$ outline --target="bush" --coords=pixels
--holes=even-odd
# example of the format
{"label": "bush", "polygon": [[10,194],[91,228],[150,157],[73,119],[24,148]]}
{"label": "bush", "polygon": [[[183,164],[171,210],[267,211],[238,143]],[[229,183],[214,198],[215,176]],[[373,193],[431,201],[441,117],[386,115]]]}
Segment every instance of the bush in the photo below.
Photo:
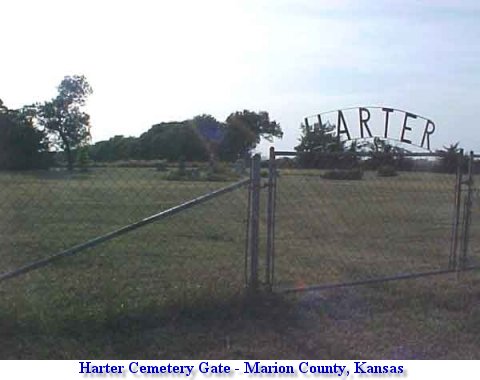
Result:
{"label": "bush", "polygon": [[77,163],[79,170],[83,172],[87,172],[90,165],[90,160],[87,147],[80,147],[77,151]]}
{"label": "bush", "polygon": [[234,180],[238,178],[238,174],[236,174],[234,170],[227,164],[223,163],[215,162],[208,167],[204,179],[208,181],[227,181]]}
{"label": "bush", "polygon": [[397,176],[398,174],[394,166],[388,165],[382,165],[384,166],[380,166],[377,171],[377,175],[380,177],[390,177]]}
{"label": "bush", "polygon": [[95,162],[95,165],[100,165],[106,167],[130,168],[155,168],[160,161],[163,161],[161,160],[127,160],[125,161],[102,162],[101,161],[97,162]]}
{"label": "bush", "polygon": [[215,181],[222,182],[226,182],[232,180],[232,176],[231,176],[227,174],[211,172],[209,172],[204,178],[204,180],[208,181],[217,182]]}
{"label": "bush", "polygon": [[167,160],[161,160],[157,162],[155,166],[157,171],[159,171],[164,172],[168,170]]}
{"label": "bush", "polygon": [[298,167],[298,165],[295,159],[290,159],[292,158],[284,157],[286,158],[281,158],[276,160],[276,167],[280,169],[293,169]]}
{"label": "bush", "polygon": [[191,169],[180,170],[179,168],[168,171],[164,178],[165,180],[174,181],[196,181],[204,179],[200,175],[198,169],[189,170]]}
{"label": "bush", "polygon": [[363,171],[359,169],[352,169],[350,170],[331,170],[324,173],[324,174],[320,176],[325,179],[342,180],[361,180],[363,177]]}
{"label": "bush", "polygon": [[172,181],[215,181],[224,182],[237,180],[239,177],[228,165],[224,164],[216,163],[207,167],[201,168],[197,167],[187,168],[181,162],[178,168],[171,170],[165,175],[164,179]]}
{"label": "bush", "polygon": [[0,170],[21,170],[42,169],[47,168],[51,163],[51,157],[47,151],[47,146],[44,133],[36,129],[27,121],[22,118],[17,111],[8,111],[4,113],[0,106]]}

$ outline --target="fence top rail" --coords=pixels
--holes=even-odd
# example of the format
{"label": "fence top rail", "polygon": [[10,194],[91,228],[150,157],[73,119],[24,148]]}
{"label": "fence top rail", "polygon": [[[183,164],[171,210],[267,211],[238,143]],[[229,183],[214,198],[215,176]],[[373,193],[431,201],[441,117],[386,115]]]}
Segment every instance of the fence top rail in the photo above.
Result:
{"label": "fence top rail", "polygon": [[[275,156],[277,157],[282,156],[287,157],[285,156],[293,157],[302,155],[307,154],[315,153],[322,157],[349,157],[353,156],[362,157],[370,157],[376,154],[382,154],[386,155],[389,153],[361,152],[314,152],[316,151],[310,152],[282,151],[275,151]],[[404,153],[390,153],[394,156],[401,157],[442,157],[446,156],[446,152],[406,152]],[[476,155],[476,156],[480,157],[480,155]]]}

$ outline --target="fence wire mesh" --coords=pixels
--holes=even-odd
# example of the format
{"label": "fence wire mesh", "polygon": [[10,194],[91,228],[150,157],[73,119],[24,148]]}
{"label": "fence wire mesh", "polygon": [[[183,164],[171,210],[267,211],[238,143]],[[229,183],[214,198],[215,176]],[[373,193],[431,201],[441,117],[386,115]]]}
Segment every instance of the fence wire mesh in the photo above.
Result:
{"label": "fence wire mesh", "polygon": [[468,242],[466,260],[466,265],[472,265],[470,266],[480,265],[480,161],[477,157],[473,162],[473,180],[471,192],[471,204],[470,217],[468,229]]}
{"label": "fence wire mesh", "polygon": [[442,157],[418,156],[403,159],[401,166],[372,166],[372,157],[364,157],[351,168],[336,157],[326,155],[313,165],[318,169],[301,169],[296,166],[301,158],[277,160],[278,172],[276,210],[275,255],[275,285],[281,287],[293,287],[300,288],[310,285],[353,282],[391,276],[448,269],[453,218],[454,214],[455,174],[439,173]]}
{"label": "fence wire mesh", "polygon": [[[2,320],[23,321],[36,320],[48,327],[55,320],[89,321],[112,320],[112,315],[132,315],[148,309],[160,308],[170,305],[183,305],[217,297],[224,298],[242,291],[244,287],[244,259],[247,216],[248,186],[244,185],[165,219],[151,224],[21,277],[3,282],[0,290],[3,306],[0,310]],[[152,168],[92,168],[87,173],[73,172],[0,173],[0,273],[6,272],[88,240],[240,180],[242,176],[220,181],[167,181],[164,174]]]}

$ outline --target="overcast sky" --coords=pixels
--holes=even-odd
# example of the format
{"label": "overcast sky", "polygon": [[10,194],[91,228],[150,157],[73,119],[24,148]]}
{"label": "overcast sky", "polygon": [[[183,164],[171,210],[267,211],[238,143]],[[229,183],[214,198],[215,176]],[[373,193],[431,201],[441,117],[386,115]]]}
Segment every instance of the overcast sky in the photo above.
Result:
{"label": "overcast sky", "polygon": [[285,133],[284,139],[274,144],[280,149],[292,149],[297,143],[300,124],[305,116],[328,110],[361,105],[379,105],[404,109],[431,119],[436,123],[437,130],[431,139],[433,149],[459,140],[464,148],[480,151],[480,135],[478,127],[480,72],[480,0],[437,0],[425,1],[403,0],[291,0],[197,1],[125,0],[109,1],[4,0],[0,3],[1,17],[2,54],[0,61],[0,97],[11,109],[55,96],[57,86],[65,75],[84,74],[94,89],[86,107],[91,116],[93,140],[98,141],[119,134],[137,136],[157,122],[188,119],[198,114],[208,113],[223,121],[234,110],[265,110],[280,123]]}

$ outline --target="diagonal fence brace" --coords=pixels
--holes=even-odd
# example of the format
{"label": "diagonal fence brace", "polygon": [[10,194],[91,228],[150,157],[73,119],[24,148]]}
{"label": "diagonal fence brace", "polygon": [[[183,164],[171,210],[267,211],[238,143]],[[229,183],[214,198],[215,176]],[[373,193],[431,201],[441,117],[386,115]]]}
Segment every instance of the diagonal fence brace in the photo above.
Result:
{"label": "diagonal fence brace", "polygon": [[65,257],[72,256],[83,251],[120,236],[149,224],[176,214],[192,207],[203,203],[223,194],[230,192],[250,183],[250,178],[248,178],[222,188],[203,195],[181,204],[147,217],[137,222],[125,226],[101,236],[95,238],[81,244],[76,245],[70,248],[40,260],[28,264],[22,267],[0,275],[0,282],[20,276],[32,271],[40,268]]}

